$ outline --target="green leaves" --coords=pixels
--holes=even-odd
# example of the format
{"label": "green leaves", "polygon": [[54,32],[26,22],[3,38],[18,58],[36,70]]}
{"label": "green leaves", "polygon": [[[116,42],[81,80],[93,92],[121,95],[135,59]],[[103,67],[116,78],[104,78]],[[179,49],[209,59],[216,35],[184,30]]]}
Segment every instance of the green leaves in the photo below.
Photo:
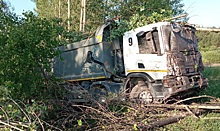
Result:
{"label": "green leaves", "polygon": [[59,54],[53,49],[58,46],[59,46],[60,42],[58,38],[59,35],[62,35],[63,31],[58,25],[59,24],[51,20],[43,19],[39,18],[31,12],[24,13],[24,18],[19,18],[11,14],[7,14],[3,12],[0,12],[4,15],[1,15],[0,32],[1,30],[0,39],[1,40],[0,47],[1,54],[0,55],[0,75],[3,77],[0,77],[1,84],[6,83],[4,82],[10,81],[15,84],[12,90],[13,92],[17,92],[12,96],[16,97],[20,97],[25,95],[32,96],[36,93],[37,89],[38,88],[44,85],[44,80],[47,79],[45,75],[45,70],[49,72],[51,68],[50,67],[50,60],[55,56]]}
{"label": "green leaves", "polygon": [[158,22],[163,21],[176,15],[178,15],[184,12],[182,9],[183,5],[182,3],[181,5],[181,0],[146,0],[139,0],[137,1],[133,0],[125,1],[111,0],[107,2],[106,7],[105,13],[107,14],[106,18],[109,18],[120,17],[121,21],[122,21],[117,28],[113,28],[113,30],[111,33],[111,39],[113,39],[124,34],[124,32],[149,24]]}
{"label": "green leaves", "polygon": [[81,120],[77,120],[78,126],[82,126],[82,120],[80,119]]}
{"label": "green leaves", "polygon": [[137,131],[138,130],[137,125],[138,124],[134,124],[133,127],[134,130]]}

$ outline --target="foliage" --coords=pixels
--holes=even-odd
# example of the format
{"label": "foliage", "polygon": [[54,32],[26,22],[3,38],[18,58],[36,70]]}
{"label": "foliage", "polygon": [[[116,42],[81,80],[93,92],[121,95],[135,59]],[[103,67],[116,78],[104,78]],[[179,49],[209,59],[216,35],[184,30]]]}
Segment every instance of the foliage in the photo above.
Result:
{"label": "foliage", "polygon": [[3,0],[0,1],[0,6],[1,12],[9,12],[10,6],[10,4]]}
{"label": "foliage", "polygon": [[[70,9],[71,16],[70,19],[68,19],[68,5],[67,1],[59,0],[52,0],[54,1],[48,0],[33,0],[36,4],[36,11],[39,17],[42,18],[48,18],[46,19],[55,18],[62,18],[63,22],[61,22],[61,25],[67,29],[67,21],[69,20],[70,22],[71,29],[76,32],[80,31],[79,30],[80,25],[81,5],[81,0],[71,0]],[[104,13],[103,15],[104,9],[104,1],[102,0],[88,0],[90,1],[86,1],[86,25],[85,30],[89,33],[93,32],[97,27],[104,23]]]}
{"label": "foliage", "polygon": [[109,14],[107,16],[111,18],[119,16],[122,20],[127,21],[132,28],[139,27],[150,23],[154,23],[160,21],[161,21],[167,18],[172,18],[170,17],[178,15],[182,13],[183,13],[182,6],[183,8],[183,4],[181,4],[181,0],[162,0],[164,1],[158,0],[147,0],[149,1],[143,0],[138,0],[140,1],[132,0],[128,0],[122,1],[112,0],[108,2],[107,7],[108,10],[105,12]]}
{"label": "foliage", "polygon": [[[105,23],[107,19],[119,18],[126,23],[128,28],[125,31],[133,29],[147,24],[156,22],[161,21],[167,18],[181,14],[184,12],[182,8],[183,7],[182,0],[147,0],[149,1],[143,0],[138,0],[140,1],[132,0],[89,0],[86,4],[86,29],[87,33],[92,34],[98,26]],[[41,18],[54,18],[54,17],[63,19],[62,26],[67,27],[67,3],[60,0],[49,1],[51,0],[32,0],[36,3],[37,7],[36,11]],[[75,0],[71,2],[71,17],[70,21],[71,25],[71,29],[75,32],[79,32],[80,20],[81,4],[81,0]],[[120,28],[120,30],[124,28]]]}
{"label": "foliage", "polygon": [[197,31],[196,34],[198,38],[198,42],[199,48],[202,54],[204,63],[220,63],[219,51],[220,47],[220,33],[218,32],[199,31]]}
{"label": "foliage", "polygon": [[219,32],[215,32],[201,31],[197,31],[196,35],[197,35],[199,43],[199,46],[200,50],[204,51],[213,50],[220,47],[220,34]]}
{"label": "foliage", "polygon": [[12,96],[23,98],[24,93],[25,93],[32,97],[37,96],[36,92],[38,87],[42,87],[46,79],[45,71],[51,71],[50,64],[50,59],[59,54],[53,49],[59,45],[58,35],[63,33],[63,29],[57,26],[58,23],[44,19],[40,19],[31,12],[27,13],[24,13],[24,17],[20,19],[12,14],[7,14],[2,12],[1,19],[0,28],[1,32],[0,37],[1,42],[0,49],[1,52],[0,57],[0,76],[1,85],[11,87],[10,91],[17,92]]}
{"label": "foliage", "polygon": [[5,130],[5,131],[14,129],[19,130],[30,130],[32,131],[48,129],[56,129],[57,131],[57,128],[51,125],[46,122],[48,120],[53,119],[54,113],[58,108],[60,109],[59,105],[55,101],[63,96],[64,91],[59,87],[60,86],[54,83],[56,82],[49,81],[48,85],[47,86],[47,90],[42,90],[41,88],[42,93],[40,94],[45,94],[49,95],[47,96],[44,95],[42,99],[36,99],[32,98],[28,100],[24,101],[25,100],[13,99],[10,95],[2,94],[5,93],[7,89],[8,91],[8,85],[7,87],[2,85],[0,85],[0,105],[4,105],[0,107],[0,130]]}
{"label": "foliage", "polygon": [[202,51],[201,50],[202,58],[204,63],[220,63],[220,56],[219,58],[220,54],[219,56],[220,53],[219,48],[215,48],[214,50]]}
{"label": "foliage", "polygon": [[149,1],[143,0],[136,1],[134,0],[126,0],[122,1],[114,0],[108,0],[106,4],[105,13],[106,11],[105,19],[109,18],[109,19],[113,18],[113,20],[118,19],[120,19],[120,22],[116,21],[118,24],[117,28],[112,28],[111,35],[111,39],[121,36],[127,31],[134,29],[138,27],[153,23],[160,22],[158,21],[163,21],[174,16],[175,16],[185,12],[182,10],[183,4],[181,4],[181,0],[166,0],[162,1],[158,0],[147,0]]}

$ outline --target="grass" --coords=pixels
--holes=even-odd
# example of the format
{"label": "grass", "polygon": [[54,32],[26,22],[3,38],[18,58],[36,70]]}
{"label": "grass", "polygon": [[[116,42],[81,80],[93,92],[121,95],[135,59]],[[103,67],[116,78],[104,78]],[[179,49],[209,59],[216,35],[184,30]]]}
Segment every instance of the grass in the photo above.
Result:
{"label": "grass", "polygon": [[219,90],[220,86],[220,67],[206,67],[203,73],[205,78],[208,78],[208,82],[209,84],[207,88],[203,91],[204,94],[209,95],[220,98],[220,88]]}
{"label": "grass", "polygon": [[219,131],[220,129],[220,122],[219,117],[220,119],[220,114],[218,113],[208,113],[210,114],[203,115],[198,119],[199,118],[190,117],[186,117],[186,118],[181,120],[177,123],[166,126],[168,127],[163,128],[164,131],[169,130],[182,131],[186,130],[184,131]]}

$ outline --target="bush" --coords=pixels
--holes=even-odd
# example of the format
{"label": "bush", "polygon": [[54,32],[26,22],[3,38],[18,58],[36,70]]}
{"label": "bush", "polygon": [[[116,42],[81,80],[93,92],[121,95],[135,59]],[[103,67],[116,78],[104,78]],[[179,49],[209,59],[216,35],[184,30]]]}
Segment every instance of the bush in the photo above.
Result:
{"label": "bush", "polygon": [[202,57],[204,63],[220,63],[220,50],[210,50],[206,51],[201,51]]}

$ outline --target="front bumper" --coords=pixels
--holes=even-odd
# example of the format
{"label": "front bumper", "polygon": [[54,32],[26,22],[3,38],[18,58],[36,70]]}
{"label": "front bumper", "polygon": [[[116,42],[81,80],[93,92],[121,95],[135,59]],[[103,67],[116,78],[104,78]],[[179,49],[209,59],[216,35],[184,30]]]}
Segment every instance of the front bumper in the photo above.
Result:
{"label": "front bumper", "polygon": [[193,74],[195,75],[185,76],[180,76],[176,77],[174,76],[165,76],[163,83],[164,94],[164,98],[167,99],[171,97],[173,97],[184,98],[196,93],[197,93],[203,89],[207,87],[208,83],[207,79],[206,79],[200,74]]}

